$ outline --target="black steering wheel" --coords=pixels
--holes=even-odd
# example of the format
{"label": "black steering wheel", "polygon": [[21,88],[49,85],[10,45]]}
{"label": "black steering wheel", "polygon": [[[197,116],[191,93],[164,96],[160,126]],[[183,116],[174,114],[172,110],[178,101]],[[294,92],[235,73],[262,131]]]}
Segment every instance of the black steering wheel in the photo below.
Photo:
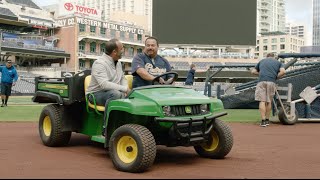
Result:
{"label": "black steering wheel", "polygon": [[155,82],[159,82],[160,77],[168,75],[174,75],[173,80],[169,83],[171,84],[178,79],[178,73],[176,72],[170,71],[172,72],[167,72],[157,76],[153,79],[151,83],[152,83],[153,86]]}

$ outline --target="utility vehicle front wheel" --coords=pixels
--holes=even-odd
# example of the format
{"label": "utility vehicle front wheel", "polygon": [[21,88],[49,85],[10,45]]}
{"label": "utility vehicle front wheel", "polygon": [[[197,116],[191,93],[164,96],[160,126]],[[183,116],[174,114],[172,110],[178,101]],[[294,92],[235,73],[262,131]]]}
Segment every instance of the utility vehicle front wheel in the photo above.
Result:
{"label": "utility vehicle front wheel", "polygon": [[205,143],[201,145],[197,146],[194,146],[195,151],[202,157],[209,158],[218,159],[222,159],[231,151],[233,144],[233,136],[231,130],[227,124],[226,124],[222,121],[218,119],[215,119],[213,123],[213,128],[211,132],[210,133],[209,140]]}
{"label": "utility vehicle front wheel", "polygon": [[110,139],[109,144],[109,153],[112,160],[113,164],[118,170],[127,172],[131,172],[135,173],[138,172],[142,172],[151,167],[153,163],[156,156],[156,143],[154,138],[151,132],[146,128],[140,125],[132,124],[128,124],[122,126],[115,130]]}
{"label": "utility vehicle front wheel", "polygon": [[39,127],[38,127],[41,140],[46,146],[54,147],[55,146],[64,146],[68,144],[71,137],[71,133],[70,131],[64,132],[66,131],[62,131],[62,119],[61,112],[58,106],[59,105],[52,105],[52,104],[44,107],[40,115],[39,122]]}

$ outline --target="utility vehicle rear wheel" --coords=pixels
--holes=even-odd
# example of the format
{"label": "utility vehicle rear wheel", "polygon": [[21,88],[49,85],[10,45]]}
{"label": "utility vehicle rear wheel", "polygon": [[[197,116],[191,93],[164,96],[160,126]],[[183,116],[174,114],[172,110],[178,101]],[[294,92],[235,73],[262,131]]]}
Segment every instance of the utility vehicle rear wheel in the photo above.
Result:
{"label": "utility vehicle rear wheel", "polygon": [[110,156],[114,165],[118,170],[128,172],[142,172],[151,167],[153,163],[156,156],[156,143],[154,138],[151,132],[146,128],[140,125],[132,124],[128,124],[122,126],[115,130],[110,139],[109,144],[109,150]]}
{"label": "utility vehicle rear wheel", "polygon": [[213,128],[210,134],[209,140],[205,143],[201,145],[197,146],[194,146],[195,151],[202,157],[218,159],[222,159],[231,151],[233,144],[233,138],[231,130],[227,124],[222,121],[218,119],[215,119],[213,123]]}
{"label": "utility vehicle rear wheel", "polygon": [[38,126],[40,137],[44,145],[52,147],[57,146],[63,146],[67,145],[71,137],[71,132],[69,131],[66,132],[62,131],[62,119],[61,112],[58,106],[59,105],[52,105],[52,104],[44,107],[40,115],[39,122],[39,128]]}

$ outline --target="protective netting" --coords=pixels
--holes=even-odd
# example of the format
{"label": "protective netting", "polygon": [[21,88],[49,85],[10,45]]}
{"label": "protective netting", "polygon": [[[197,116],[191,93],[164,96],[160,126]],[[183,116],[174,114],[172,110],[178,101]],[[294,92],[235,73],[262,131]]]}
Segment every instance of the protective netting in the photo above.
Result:
{"label": "protective netting", "polygon": [[[320,80],[319,76],[320,72],[320,65],[315,65],[299,69],[288,71],[284,77],[276,82],[278,86],[287,87],[289,82],[292,84],[292,100],[300,99],[299,94],[308,86],[313,87],[320,84]],[[240,85],[235,88],[237,94],[222,96],[221,99],[226,109],[254,109],[258,108],[258,103],[254,99],[254,94],[257,82],[257,79],[244,84]],[[319,116],[320,112],[320,107],[319,109],[320,103],[318,98],[311,103],[311,113],[315,116]],[[298,111],[299,117],[304,117],[305,109],[306,109],[304,103],[299,103],[295,105]]]}

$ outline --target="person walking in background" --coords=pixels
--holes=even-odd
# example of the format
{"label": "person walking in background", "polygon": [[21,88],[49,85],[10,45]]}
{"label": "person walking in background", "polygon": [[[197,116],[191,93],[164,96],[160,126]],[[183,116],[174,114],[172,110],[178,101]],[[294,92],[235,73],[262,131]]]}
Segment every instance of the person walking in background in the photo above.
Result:
{"label": "person walking in background", "polygon": [[1,107],[7,106],[7,104],[8,100],[11,95],[12,86],[15,86],[17,79],[18,81],[18,76],[17,72],[15,68],[12,64],[12,61],[8,59],[5,66],[0,66],[1,78],[1,95],[2,103]]}
{"label": "person walking in background", "polygon": [[[133,88],[142,86],[151,85],[151,83],[155,78],[157,76],[167,72],[171,71],[171,67],[167,59],[164,58],[158,55],[158,50],[159,46],[157,38],[153,37],[148,37],[145,41],[145,45],[144,52],[138,54],[133,57],[132,64],[133,85]],[[162,84],[171,84],[173,80],[172,76],[168,75],[168,76],[164,78],[160,77],[159,79],[159,83]]]}
{"label": "person walking in background", "polygon": [[281,78],[281,77],[285,75],[285,71],[283,63],[280,62],[274,58],[274,54],[272,53],[268,53],[266,58],[259,61],[256,66],[252,69],[251,73],[259,76],[258,81],[255,92],[255,100],[260,102],[259,103],[259,109],[261,117],[261,122],[260,126],[265,127],[269,125],[269,120],[271,112],[271,107],[274,94],[275,96],[276,86],[276,80]]}
{"label": "person walking in background", "polygon": [[190,66],[190,70],[188,72],[187,78],[185,82],[185,85],[190,85],[192,86],[194,82],[194,79],[196,68],[195,64],[191,64]]}

